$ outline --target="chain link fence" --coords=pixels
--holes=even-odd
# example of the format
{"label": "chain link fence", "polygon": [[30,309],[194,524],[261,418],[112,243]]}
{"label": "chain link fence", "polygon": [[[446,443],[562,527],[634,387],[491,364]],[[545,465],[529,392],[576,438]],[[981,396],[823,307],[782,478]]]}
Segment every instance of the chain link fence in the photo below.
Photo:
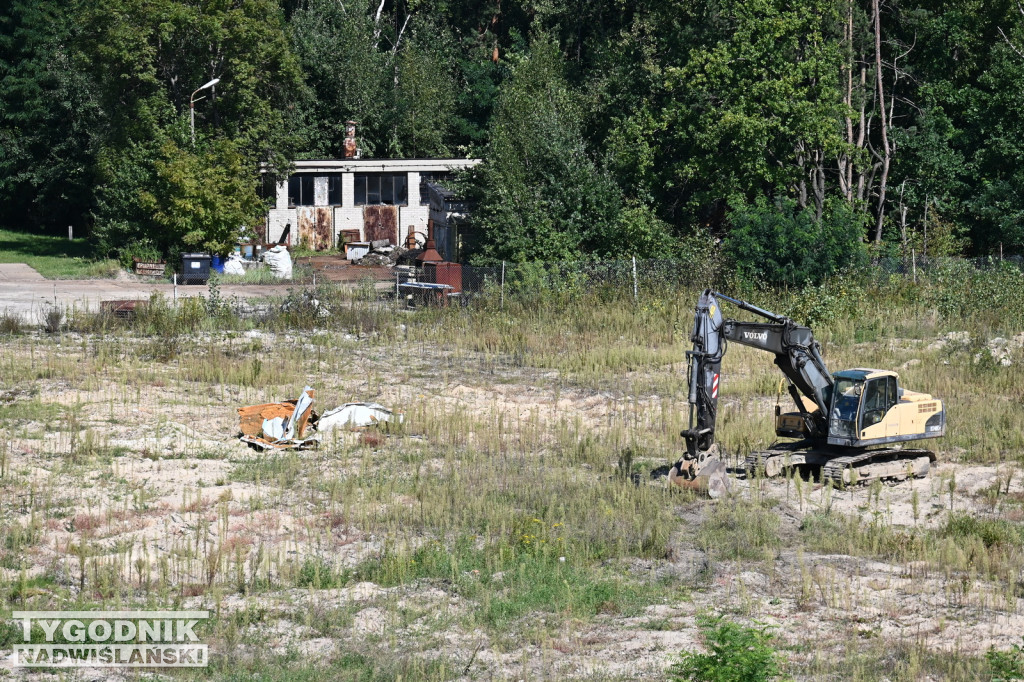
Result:
{"label": "chain link fence", "polygon": [[[667,259],[631,259],[626,260],[604,261],[510,263],[487,266],[458,265],[459,276],[429,268],[396,274],[396,281],[403,283],[413,279],[425,284],[448,285],[464,294],[495,292],[500,296],[529,296],[531,292],[548,291],[603,293],[639,297],[645,292],[663,291],[681,288],[716,286],[729,282],[733,273],[713,261],[695,262]],[[901,276],[913,280],[929,277],[937,273],[960,271],[982,271],[1008,267],[1024,270],[1024,256],[1011,256],[1006,258],[990,257],[964,258],[882,258],[851,274],[871,279]]]}
{"label": "chain link fence", "polygon": [[[446,263],[422,266],[402,265],[391,267],[381,265],[367,266],[348,264],[341,267],[345,274],[339,278],[336,270],[295,267],[293,279],[283,282],[266,276],[248,282],[224,280],[230,286],[284,284],[301,289],[315,288],[327,281],[354,288],[373,289],[380,293],[393,293],[395,297],[437,299],[455,296],[492,295],[501,299],[539,295],[543,293],[577,294],[588,293],[610,298],[628,296],[639,299],[644,295],[688,288],[722,287],[734,281],[734,271],[713,258],[701,261],[629,258],[607,261],[505,263],[483,266]],[[1007,257],[939,258],[881,258],[849,274],[869,280],[903,277],[913,281],[938,275],[978,272],[1009,267],[1024,271],[1024,256],[1015,255]],[[801,288],[805,282],[791,282],[788,286]]]}

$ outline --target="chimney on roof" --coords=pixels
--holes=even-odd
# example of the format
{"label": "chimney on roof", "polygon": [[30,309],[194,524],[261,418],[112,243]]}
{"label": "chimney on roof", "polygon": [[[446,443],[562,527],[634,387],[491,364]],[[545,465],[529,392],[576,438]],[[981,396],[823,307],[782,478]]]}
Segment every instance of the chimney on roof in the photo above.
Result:
{"label": "chimney on roof", "polygon": [[358,147],[356,136],[356,128],[357,122],[350,120],[346,122],[346,137],[344,143],[344,158],[349,159],[359,159],[361,155],[361,151]]}

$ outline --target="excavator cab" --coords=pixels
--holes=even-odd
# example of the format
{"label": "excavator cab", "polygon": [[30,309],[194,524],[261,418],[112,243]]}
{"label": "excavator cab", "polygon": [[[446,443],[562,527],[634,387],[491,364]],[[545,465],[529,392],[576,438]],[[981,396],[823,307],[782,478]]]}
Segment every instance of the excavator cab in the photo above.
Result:
{"label": "excavator cab", "polygon": [[834,373],[829,419],[828,444],[852,447],[864,447],[932,437],[944,434],[945,416],[941,402],[929,395],[900,389],[897,375],[890,371],[860,368]]}

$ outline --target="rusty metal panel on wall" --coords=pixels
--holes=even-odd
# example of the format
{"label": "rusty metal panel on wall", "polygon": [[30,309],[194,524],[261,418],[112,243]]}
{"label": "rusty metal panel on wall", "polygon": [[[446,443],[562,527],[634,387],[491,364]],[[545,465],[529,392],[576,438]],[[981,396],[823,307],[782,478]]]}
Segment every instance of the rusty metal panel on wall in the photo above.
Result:
{"label": "rusty metal panel on wall", "polygon": [[328,249],[332,246],[333,224],[331,209],[322,207],[299,208],[298,215],[298,243],[303,245],[312,250],[319,251]]}
{"label": "rusty metal panel on wall", "polygon": [[379,206],[365,206],[363,211],[365,240],[370,242],[387,239],[390,245],[397,245],[397,235],[398,213],[397,207],[393,206],[383,205]]}

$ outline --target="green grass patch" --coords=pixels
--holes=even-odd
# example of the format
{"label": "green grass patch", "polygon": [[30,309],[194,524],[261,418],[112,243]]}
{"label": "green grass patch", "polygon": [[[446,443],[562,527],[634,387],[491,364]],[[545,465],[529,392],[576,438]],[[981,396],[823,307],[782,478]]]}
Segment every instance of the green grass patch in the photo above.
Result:
{"label": "green grass patch", "polygon": [[1008,548],[1019,546],[1024,540],[1024,529],[1020,525],[1001,519],[993,519],[979,518],[966,514],[956,514],[951,516],[941,530],[942,537],[952,538],[959,541],[963,541],[970,538],[978,538],[986,548],[1000,546]]}
{"label": "green grass patch", "polygon": [[92,257],[91,249],[86,239],[80,238],[70,240],[57,236],[0,229],[0,263],[25,263],[49,279],[74,279],[107,278],[115,276],[120,268],[115,260],[97,260]]}
{"label": "green grass patch", "polygon": [[20,421],[54,423],[68,411],[68,407],[60,404],[44,402],[38,399],[20,400],[0,405],[0,424]]}
{"label": "green grass patch", "polygon": [[477,601],[480,605],[477,615],[486,625],[502,631],[512,623],[529,615],[542,613],[559,618],[589,619],[603,613],[631,616],[665,595],[668,588],[658,583],[645,582],[605,566],[587,563],[569,548],[529,546],[523,542],[507,542],[503,540],[483,544],[476,539],[465,536],[449,547],[438,541],[431,542],[412,552],[388,551],[378,560],[367,562],[356,571],[359,580],[368,580],[384,585],[406,584],[418,580],[443,581],[465,597]]}
{"label": "green grass patch", "polygon": [[815,512],[803,517],[800,528],[801,535],[806,545],[813,550],[828,554],[848,554],[852,556],[868,556],[906,561],[920,559],[925,555],[926,535],[913,531],[905,532],[882,523],[863,523],[857,516],[847,516],[839,513]]}

